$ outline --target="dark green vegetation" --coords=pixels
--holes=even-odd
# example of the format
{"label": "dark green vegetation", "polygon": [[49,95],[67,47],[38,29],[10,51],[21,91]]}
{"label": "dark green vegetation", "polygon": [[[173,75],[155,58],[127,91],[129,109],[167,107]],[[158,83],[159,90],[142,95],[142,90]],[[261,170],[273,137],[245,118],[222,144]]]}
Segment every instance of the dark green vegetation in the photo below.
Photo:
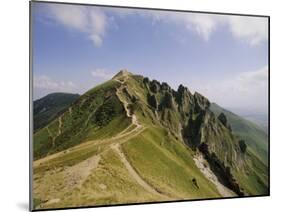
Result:
{"label": "dark green vegetation", "polygon": [[235,116],[236,125],[226,110],[215,110],[209,100],[197,92],[193,94],[181,84],[176,91],[167,84],[132,74],[126,71],[121,71],[111,80],[88,91],[77,100],[55,119],[39,130],[34,135],[34,176],[35,186],[34,194],[36,199],[40,199],[41,203],[38,208],[93,205],[153,201],[212,198],[235,196],[260,195],[268,194],[268,180],[267,165],[262,159],[259,141],[254,140],[260,136],[253,131],[248,134],[239,118]]}
{"label": "dark green vegetation", "polygon": [[79,96],[78,94],[60,93],[53,93],[34,101],[33,107],[34,123],[34,130],[36,131],[41,128],[45,126],[51,121],[57,117],[58,117],[58,115],[63,113],[66,108],[67,108],[80,97]]}

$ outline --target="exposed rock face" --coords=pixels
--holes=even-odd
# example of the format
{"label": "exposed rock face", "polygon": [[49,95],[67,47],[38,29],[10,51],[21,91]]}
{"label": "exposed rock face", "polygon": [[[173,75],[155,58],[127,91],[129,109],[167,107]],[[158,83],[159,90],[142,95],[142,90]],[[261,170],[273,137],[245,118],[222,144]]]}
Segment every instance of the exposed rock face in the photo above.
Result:
{"label": "exposed rock face", "polygon": [[146,84],[150,83],[149,82],[149,78],[148,77],[144,77],[143,79],[143,83]]}
{"label": "exposed rock face", "polygon": [[211,153],[207,144],[206,143],[202,143],[199,147],[199,149],[204,155],[204,156],[210,165],[211,170],[215,173],[218,178],[219,181],[226,186],[232,190],[240,196],[244,196],[244,192],[243,191],[232,175],[230,167],[225,165],[225,163],[220,160],[214,152]]}
{"label": "exposed rock face", "polygon": [[148,94],[148,100],[147,100],[150,106],[151,106],[157,110],[158,110],[158,103],[155,95],[154,94],[152,95]]}
{"label": "exposed rock face", "polygon": [[153,93],[157,93],[160,89],[160,83],[158,81],[154,80],[150,83],[150,89]]}
{"label": "exposed rock face", "polygon": [[224,113],[220,113],[219,117],[218,115],[218,121],[219,119],[221,123],[227,128],[231,131],[232,131],[230,124],[228,124],[227,119]]}
{"label": "exposed rock face", "polygon": [[247,148],[247,146],[244,140],[239,140],[239,146],[241,150],[242,153],[245,153]]}
{"label": "exposed rock face", "polygon": [[192,107],[193,104],[194,106],[194,100],[193,96],[189,90],[185,87],[182,85],[181,84],[178,88],[177,92],[175,94],[175,98],[178,105],[179,110],[181,111],[184,116],[191,112],[190,111]]}
{"label": "exposed rock face", "polygon": [[200,94],[196,92],[194,93],[195,107],[195,111],[198,111],[196,112],[203,110],[205,110],[210,107],[210,103],[209,100]]}
{"label": "exposed rock face", "polygon": [[181,137],[187,146],[194,150],[200,150],[209,163],[211,168],[220,180],[220,182],[232,190],[239,195],[245,195],[236,181],[232,173],[240,163],[238,161],[243,160],[241,148],[236,139],[232,134],[230,127],[228,125],[227,120],[224,114],[221,114],[218,118],[209,110],[210,104],[209,100],[202,95],[196,92],[193,94],[181,84],[175,92],[167,83],[160,84],[158,81],[154,80],[150,82],[147,78],[142,81],[149,85],[148,87],[147,103],[153,108],[158,110],[160,121],[164,126],[169,128],[171,133],[176,137]]}
{"label": "exposed rock face", "polygon": [[187,124],[183,129],[183,132],[182,130],[184,140],[188,146],[189,146],[194,150],[196,150],[200,144],[201,142],[201,134],[200,132],[202,123],[204,119],[205,113],[203,112],[195,116],[192,114],[191,113],[191,118],[188,119]]}
{"label": "exposed rock face", "polygon": [[165,91],[169,91],[170,92],[171,91],[171,87],[165,82],[164,81],[161,85],[161,90]]}
{"label": "exposed rock face", "polygon": [[169,92],[165,92],[164,96],[161,103],[161,109],[165,109],[166,108],[171,109],[175,109],[175,106],[172,94]]}
{"label": "exposed rock face", "polygon": [[218,118],[225,127],[227,127],[227,119],[224,113],[221,113],[218,117]]}

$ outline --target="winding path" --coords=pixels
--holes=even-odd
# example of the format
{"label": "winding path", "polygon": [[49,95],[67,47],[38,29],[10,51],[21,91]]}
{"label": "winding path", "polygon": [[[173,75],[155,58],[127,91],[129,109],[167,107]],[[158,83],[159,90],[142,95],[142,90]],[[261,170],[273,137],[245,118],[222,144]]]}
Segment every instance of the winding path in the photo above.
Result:
{"label": "winding path", "polygon": [[[64,156],[75,151],[83,151],[84,149],[104,143],[109,143],[116,140],[121,140],[117,143],[121,144],[127,141],[133,137],[136,136],[144,130],[145,130],[145,127],[144,127],[139,123],[135,114],[131,114],[128,108],[128,103],[123,99],[121,93],[120,95],[120,90],[123,89],[124,83],[126,82],[127,78],[125,76],[125,80],[121,82],[120,80],[116,79],[114,79],[122,84],[118,89],[117,88],[116,94],[124,106],[126,113],[126,114],[130,119],[131,117],[132,124],[130,125],[120,133],[113,137],[108,139],[94,140],[84,142],[78,145],[63,151],[52,154],[45,157],[37,160],[33,162],[33,167],[37,167],[44,163],[59,157]],[[62,121],[60,116],[59,118],[59,127],[57,136],[61,134]],[[53,141],[53,143],[56,137],[52,136],[52,135],[48,127],[47,126],[47,130]],[[110,148],[110,147],[104,150],[97,155],[95,156],[99,156]],[[129,131],[127,130],[133,125],[137,126],[136,127]]]}
{"label": "winding path", "polygon": [[70,106],[68,110],[70,115],[71,117],[72,115],[72,107]]}
{"label": "winding path", "polygon": [[[126,87],[125,83],[127,78],[126,76],[123,81],[116,79],[114,79],[122,84],[118,87],[116,91],[116,95],[122,103],[126,112],[126,116],[131,119],[131,124],[125,129],[119,133],[115,136],[111,138],[100,140],[94,140],[82,143],[78,145],[63,151],[50,155],[38,160],[33,163],[34,167],[37,167],[44,163],[59,157],[64,157],[68,155],[73,153],[78,154],[83,153],[86,149],[94,147],[101,144],[108,144],[108,146],[100,152],[72,166],[66,168],[60,172],[63,177],[64,181],[65,189],[69,188],[80,187],[85,181],[93,172],[98,166],[102,154],[110,150],[112,150],[117,153],[128,172],[135,181],[147,191],[152,194],[162,197],[164,199],[170,199],[170,197],[157,191],[153,186],[148,183],[138,174],[134,168],[127,159],[121,148],[121,144],[125,143],[132,138],[138,135],[147,128],[141,125],[138,121],[137,116],[130,111],[128,101],[127,103],[126,98],[122,94],[122,89]],[[54,137],[53,135],[53,140],[62,133],[62,120],[59,116],[59,123],[58,132]],[[54,202],[60,201],[60,199],[53,199],[45,204],[50,204]],[[71,109],[69,112],[71,113]]]}
{"label": "winding path", "polygon": [[157,190],[150,185],[143,179],[142,178],[135,170],[127,159],[125,155],[122,151],[118,142],[117,144],[113,144],[112,143],[111,148],[116,151],[120,158],[122,163],[124,164],[128,172],[132,177],[132,178],[136,180],[136,182],[146,190],[152,194],[161,196],[167,198],[167,196],[165,196],[157,191]]}
{"label": "winding path", "polygon": [[62,117],[60,116],[58,120],[59,122],[58,133],[56,137],[58,137],[62,132],[61,128],[62,130]]}
{"label": "winding path", "polygon": [[138,121],[136,116],[135,114],[131,114],[131,112],[128,106],[129,106],[129,105],[126,100],[122,97],[121,93],[122,89],[126,88],[126,87],[125,83],[128,78],[128,76],[125,76],[124,81],[121,81],[117,79],[113,79],[116,81],[122,84],[121,85],[118,89],[117,88],[116,94],[121,102],[123,103],[124,107],[124,108],[126,112],[127,117],[131,118],[132,122],[132,124],[136,126],[137,128],[141,128],[142,126]]}

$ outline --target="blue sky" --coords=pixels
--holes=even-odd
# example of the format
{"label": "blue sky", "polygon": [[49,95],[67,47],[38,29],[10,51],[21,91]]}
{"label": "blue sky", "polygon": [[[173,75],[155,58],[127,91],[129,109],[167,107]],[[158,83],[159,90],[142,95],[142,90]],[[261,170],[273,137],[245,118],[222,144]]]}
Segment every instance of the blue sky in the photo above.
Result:
{"label": "blue sky", "polygon": [[186,85],[192,92],[197,91],[224,107],[252,110],[259,112],[267,112],[268,53],[267,18],[217,15],[206,14],[112,8],[44,3],[33,3],[33,61],[34,83],[34,98],[36,99],[53,92],[69,92],[82,94],[89,89],[109,79],[121,69],[125,68],[134,73],[169,83],[175,90],[180,83]]}

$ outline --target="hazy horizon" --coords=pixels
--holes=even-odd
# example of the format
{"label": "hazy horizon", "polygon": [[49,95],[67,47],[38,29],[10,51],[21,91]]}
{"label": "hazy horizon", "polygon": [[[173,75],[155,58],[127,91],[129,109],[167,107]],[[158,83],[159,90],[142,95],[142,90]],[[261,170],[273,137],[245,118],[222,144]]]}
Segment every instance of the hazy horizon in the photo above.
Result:
{"label": "hazy horizon", "polygon": [[121,69],[126,68],[131,72],[167,83],[176,89],[180,83],[189,88],[192,92],[197,91],[210,100],[226,108],[236,108],[267,113],[268,107],[268,24],[266,18],[190,13],[115,8],[103,7],[45,3],[33,3],[33,48],[34,100],[51,93],[56,92],[78,93],[82,94],[89,89],[109,79]]}

